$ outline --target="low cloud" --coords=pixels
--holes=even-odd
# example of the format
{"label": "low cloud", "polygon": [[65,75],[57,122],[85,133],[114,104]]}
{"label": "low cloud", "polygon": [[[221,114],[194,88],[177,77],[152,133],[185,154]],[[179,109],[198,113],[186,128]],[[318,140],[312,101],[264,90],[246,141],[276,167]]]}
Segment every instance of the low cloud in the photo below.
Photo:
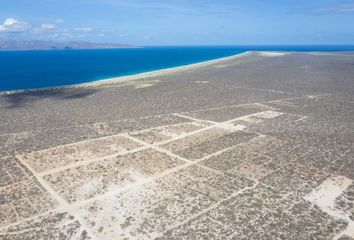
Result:
{"label": "low cloud", "polygon": [[88,27],[82,27],[78,28],[74,28],[74,31],[81,32],[91,32],[94,30],[92,28]]}
{"label": "low cloud", "polygon": [[47,30],[52,30],[56,28],[56,25],[55,24],[45,23],[41,25],[41,28]]}
{"label": "low cloud", "polygon": [[65,21],[61,19],[57,19],[56,21],[55,19],[55,23],[56,23],[60,24],[64,22]]}
{"label": "low cloud", "polygon": [[11,33],[22,32],[26,31],[30,29],[31,29],[31,25],[28,22],[22,21],[17,20],[13,18],[7,18],[1,26],[0,24],[0,33],[3,32]]}
{"label": "low cloud", "polygon": [[10,35],[13,33],[21,33],[21,38],[40,39],[48,39],[63,40],[81,38],[87,38],[91,36],[102,37],[106,36],[103,30],[98,30],[91,27],[63,28],[61,24],[64,20],[57,19],[52,22],[44,22],[38,25],[32,25],[28,22],[22,21],[12,18],[7,18],[2,25],[0,21],[0,38],[2,34],[6,35]]}

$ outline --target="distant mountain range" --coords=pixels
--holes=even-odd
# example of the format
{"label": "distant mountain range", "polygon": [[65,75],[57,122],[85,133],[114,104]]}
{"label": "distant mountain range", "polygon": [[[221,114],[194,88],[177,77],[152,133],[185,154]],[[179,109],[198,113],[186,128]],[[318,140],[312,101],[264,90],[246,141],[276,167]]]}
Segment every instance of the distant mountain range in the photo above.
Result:
{"label": "distant mountain range", "polygon": [[53,41],[30,40],[18,41],[16,40],[0,39],[0,50],[49,50],[54,49],[52,50],[59,49],[103,49],[126,48],[135,48],[136,46],[131,45],[127,44],[107,43],[96,43],[84,41],[59,42]]}

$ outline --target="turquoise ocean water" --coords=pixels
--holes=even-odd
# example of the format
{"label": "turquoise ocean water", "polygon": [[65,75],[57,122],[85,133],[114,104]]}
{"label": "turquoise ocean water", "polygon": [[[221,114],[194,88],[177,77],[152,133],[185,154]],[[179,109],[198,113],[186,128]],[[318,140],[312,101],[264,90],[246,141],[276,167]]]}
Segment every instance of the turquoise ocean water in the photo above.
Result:
{"label": "turquoise ocean water", "polygon": [[0,51],[0,91],[40,88],[66,85],[82,83],[109,78],[123,76],[167,68],[185,65],[239,54],[250,50],[277,51],[354,51],[354,46],[223,46],[221,47],[209,46],[203,47],[150,47],[126,49],[84,50],[61,50],[39,51]]}

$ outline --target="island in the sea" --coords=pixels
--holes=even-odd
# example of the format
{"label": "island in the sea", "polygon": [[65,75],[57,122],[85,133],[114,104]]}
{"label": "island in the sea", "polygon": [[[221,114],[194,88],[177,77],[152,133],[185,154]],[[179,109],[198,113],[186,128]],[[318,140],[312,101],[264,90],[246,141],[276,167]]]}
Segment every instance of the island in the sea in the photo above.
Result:
{"label": "island in the sea", "polygon": [[128,44],[112,43],[97,43],[85,41],[72,41],[66,42],[52,41],[32,40],[20,41],[22,40],[4,39],[0,39],[0,50],[44,50],[67,49],[103,49],[126,48],[135,48],[136,46]]}

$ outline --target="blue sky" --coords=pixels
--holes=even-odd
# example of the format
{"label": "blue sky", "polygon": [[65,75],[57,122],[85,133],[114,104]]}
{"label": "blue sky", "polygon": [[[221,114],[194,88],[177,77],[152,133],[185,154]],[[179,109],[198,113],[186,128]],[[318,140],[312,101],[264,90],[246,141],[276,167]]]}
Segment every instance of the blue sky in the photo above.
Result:
{"label": "blue sky", "polygon": [[139,45],[216,45],[259,44],[354,44],[354,1],[324,0],[222,0],[1,0],[0,15],[0,38],[55,40],[84,40],[100,42],[108,42],[127,43]]}

